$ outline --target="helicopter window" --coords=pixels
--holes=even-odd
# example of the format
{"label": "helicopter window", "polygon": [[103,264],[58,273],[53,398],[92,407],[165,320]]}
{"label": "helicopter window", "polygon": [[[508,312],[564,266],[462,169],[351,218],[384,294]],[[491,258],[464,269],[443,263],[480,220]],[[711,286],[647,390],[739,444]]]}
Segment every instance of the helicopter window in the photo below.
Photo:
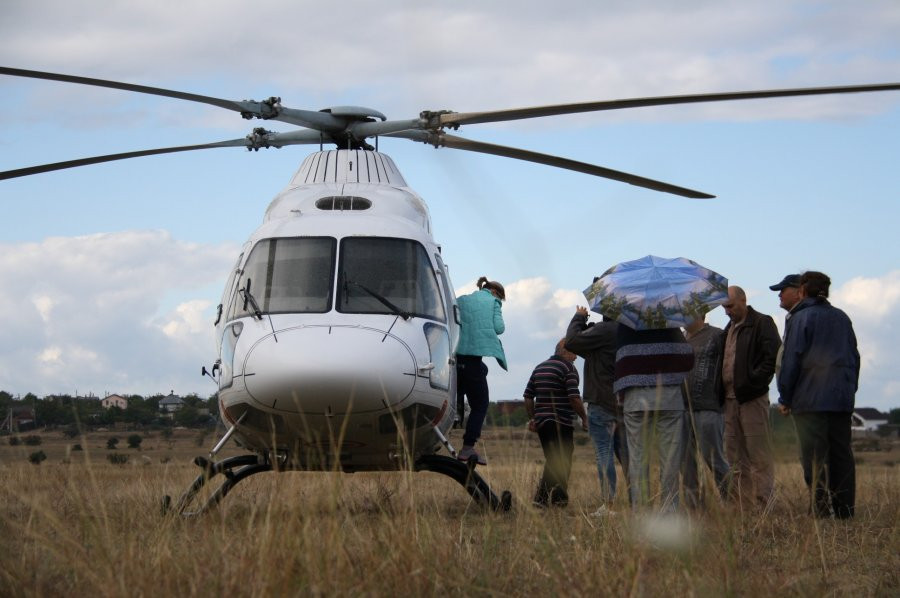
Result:
{"label": "helicopter window", "polygon": [[349,210],[365,210],[371,208],[372,202],[365,198],[353,196],[333,196],[322,198],[316,201],[316,207],[323,210],[336,210],[340,211]]}
{"label": "helicopter window", "polygon": [[[249,292],[263,313],[323,313],[330,310],[336,240],[330,237],[267,238],[256,244],[252,250],[244,267],[238,284],[241,289],[248,289],[249,280]],[[240,292],[235,294],[231,312],[235,318],[252,314],[254,309],[251,301],[245,301],[246,293]]]}
{"label": "helicopter window", "polygon": [[[447,275],[447,270],[439,254],[435,253],[434,257],[438,266],[438,271],[441,281],[443,289],[445,306],[449,306],[453,305],[455,316],[456,309],[449,279]],[[457,324],[460,322],[456,316]]]}
{"label": "helicopter window", "polygon": [[443,389],[449,389],[450,379],[450,357],[451,345],[449,333],[443,326],[429,322],[424,325],[424,331],[429,347],[431,363],[435,366],[430,371],[429,379],[431,387]]}
{"label": "helicopter window", "polygon": [[350,237],[342,240],[339,271],[337,308],[339,312],[391,314],[420,317],[445,321],[445,313],[433,267],[423,246],[414,240],[377,237]]}
{"label": "helicopter window", "polygon": [[[225,287],[220,305],[228,305],[231,299],[231,295],[234,290],[234,283],[240,271],[240,264],[243,257],[243,253],[241,253],[238,258],[228,277]],[[217,319],[216,324],[220,321]]]}

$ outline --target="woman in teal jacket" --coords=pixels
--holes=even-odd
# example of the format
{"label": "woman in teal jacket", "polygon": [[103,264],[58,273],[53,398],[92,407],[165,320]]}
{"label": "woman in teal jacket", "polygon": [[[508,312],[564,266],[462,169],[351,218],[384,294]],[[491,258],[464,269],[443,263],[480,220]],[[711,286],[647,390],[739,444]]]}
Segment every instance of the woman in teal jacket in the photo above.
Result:
{"label": "woman in teal jacket", "polygon": [[464,411],[464,397],[468,397],[471,410],[465,429],[462,450],[457,454],[460,460],[467,461],[473,456],[484,466],[487,461],[476,452],[474,446],[479,438],[489,402],[489,392],[486,378],[488,370],[481,357],[494,356],[502,368],[507,371],[505,354],[498,336],[504,332],[501,301],[505,301],[505,290],[500,283],[482,277],[476,282],[479,290],[457,299],[460,311],[461,328],[457,351],[457,404],[461,423]]}

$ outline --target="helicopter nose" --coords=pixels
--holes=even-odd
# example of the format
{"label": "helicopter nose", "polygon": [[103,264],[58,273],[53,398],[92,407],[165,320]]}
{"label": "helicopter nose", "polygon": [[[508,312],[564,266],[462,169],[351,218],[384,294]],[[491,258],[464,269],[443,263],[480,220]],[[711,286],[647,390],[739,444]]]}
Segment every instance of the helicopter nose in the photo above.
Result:
{"label": "helicopter nose", "polygon": [[273,409],[308,414],[327,414],[360,413],[398,404],[411,393],[416,379],[415,359],[408,347],[396,338],[381,331],[358,327],[336,326],[307,326],[282,331],[264,338],[253,346],[244,363],[244,378],[248,392],[254,400]]}

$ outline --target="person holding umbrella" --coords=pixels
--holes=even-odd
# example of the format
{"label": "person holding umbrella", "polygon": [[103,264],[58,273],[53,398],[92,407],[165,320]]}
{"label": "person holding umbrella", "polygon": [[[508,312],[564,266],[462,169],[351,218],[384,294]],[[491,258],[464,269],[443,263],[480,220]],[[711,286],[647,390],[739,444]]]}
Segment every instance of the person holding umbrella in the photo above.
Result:
{"label": "person holding umbrella", "polygon": [[637,260],[620,263],[606,271],[585,293],[592,309],[623,324],[617,331],[614,390],[623,406],[629,456],[629,488],[632,507],[636,509],[649,502],[649,452],[652,444],[657,444],[660,463],[661,507],[663,511],[672,511],[678,508],[679,481],[684,445],[685,384],[694,362],[694,354],[679,328],[693,322],[726,299],[727,279],[685,258],[668,259],[648,256]]}
{"label": "person holding umbrella", "polygon": [[629,454],[630,495],[632,507],[637,508],[648,503],[650,498],[649,477],[650,448],[655,439],[660,463],[661,511],[673,511],[678,508],[679,478],[684,447],[684,384],[693,366],[693,351],[679,329],[634,330],[623,325],[618,331],[614,391],[620,396],[623,407]]}

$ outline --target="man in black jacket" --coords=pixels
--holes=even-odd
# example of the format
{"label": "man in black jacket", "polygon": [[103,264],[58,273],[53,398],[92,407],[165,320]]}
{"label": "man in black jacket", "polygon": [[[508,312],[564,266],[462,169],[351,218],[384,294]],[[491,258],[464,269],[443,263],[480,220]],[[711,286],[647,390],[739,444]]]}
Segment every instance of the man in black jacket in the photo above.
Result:
{"label": "man in black jacket", "polygon": [[565,348],[584,359],[584,402],[588,405],[589,433],[594,444],[602,501],[599,509],[593,514],[599,516],[608,514],[616,493],[617,478],[613,454],[618,459],[627,483],[628,471],[628,454],[622,409],[613,391],[618,322],[605,321],[595,324],[588,324],[588,309],[579,305],[566,331]]}
{"label": "man in black jacket", "polygon": [[732,286],[728,288],[728,299],[723,306],[730,320],[724,330],[725,340],[722,363],[720,393],[724,397],[725,417],[725,445],[727,457],[731,465],[735,488],[742,499],[761,507],[767,506],[774,494],[774,462],[770,434],[768,389],[774,375],[777,356],[781,342],[774,320],[770,316],[758,313],[747,304],[745,292],[740,287]]}

